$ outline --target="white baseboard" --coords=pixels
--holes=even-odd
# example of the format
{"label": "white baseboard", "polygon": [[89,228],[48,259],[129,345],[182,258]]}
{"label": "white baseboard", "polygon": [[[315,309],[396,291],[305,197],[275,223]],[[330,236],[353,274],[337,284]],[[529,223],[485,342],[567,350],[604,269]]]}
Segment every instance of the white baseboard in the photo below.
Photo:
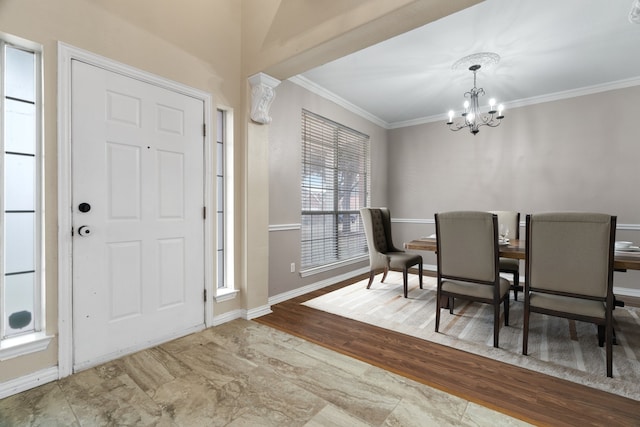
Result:
{"label": "white baseboard", "polygon": [[21,377],[0,383],[0,400],[10,396],[42,385],[51,382],[58,380],[59,375],[57,366],[47,368]]}
{"label": "white baseboard", "polygon": [[305,294],[340,282],[365,273],[369,271],[368,266],[354,271],[330,278],[286,292],[268,298],[269,305],[274,305],[279,303]]}
{"label": "white baseboard", "polygon": [[212,326],[217,326],[231,321],[240,318],[245,318],[245,314],[246,310],[236,309],[218,316],[214,316]]}
{"label": "white baseboard", "polygon": [[261,307],[253,308],[255,309],[246,310],[246,313],[244,317],[245,319],[249,320],[265,315],[272,313],[271,306],[271,304],[268,304]]}

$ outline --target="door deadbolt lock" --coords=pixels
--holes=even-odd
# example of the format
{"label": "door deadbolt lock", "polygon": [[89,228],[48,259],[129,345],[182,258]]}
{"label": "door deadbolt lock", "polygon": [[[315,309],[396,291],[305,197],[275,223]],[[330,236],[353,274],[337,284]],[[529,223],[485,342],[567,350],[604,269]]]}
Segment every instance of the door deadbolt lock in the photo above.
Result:
{"label": "door deadbolt lock", "polygon": [[89,227],[85,225],[78,227],[78,234],[83,237],[89,236],[91,233],[91,231]]}
{"label": "door deadbolt lock", "polygon": [[80,203],[78,207],[79,211],[85,213],[90,211],[91,209],[91,205],[88,203],[83,203]]}

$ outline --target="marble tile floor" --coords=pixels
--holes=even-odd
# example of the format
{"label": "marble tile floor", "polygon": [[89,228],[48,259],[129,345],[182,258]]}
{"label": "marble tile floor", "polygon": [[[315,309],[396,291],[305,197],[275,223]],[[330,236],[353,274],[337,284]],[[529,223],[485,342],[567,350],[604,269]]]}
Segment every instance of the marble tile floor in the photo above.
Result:
{"label": "marble tile floor", "polygon": [[0,400],[0,426],[326,426],[518,426],[526,423],[457,397],[445,393],[252,321],[236,320],[92,368],[55,382]]}

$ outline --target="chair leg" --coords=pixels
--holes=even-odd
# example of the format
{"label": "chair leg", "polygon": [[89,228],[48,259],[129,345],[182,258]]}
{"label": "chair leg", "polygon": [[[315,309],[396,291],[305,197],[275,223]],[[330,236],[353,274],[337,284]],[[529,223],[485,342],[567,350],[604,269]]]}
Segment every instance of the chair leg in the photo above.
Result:
{"label": "chair leg", "polygon": [[519,278],[519,274],[518,272],[514,272],[513,275],[513,284],[514,296],[514,300],[517,301],[518,299]]}
{"label": "chair leg", "polygon": [[405,266],[403,269],[403,284],[404,294],[404,298],[407,298],[408,296],[408,268]]}
{"label": "chair leg", "polygon": [[450,312],[450,314],[454,315],[453,314],[454,304],[455,298],[453,297],[449,297],[448,300],[448,304]]}
{"label": "chair leg", "polygon": [[500,313],[500,304],[494,304],[494,341],[493,346],[498,349],[499,343],[499,333],[500,325],[499,321]]}
{"label": "chair leg", "polygon": [[523,318],[523,342],[522,353],[523,355],[527,355],[528,349],[528,343],[529,321],[529,315],[530,315],[528,306],[525,303],[525,306]]}
{"label": "chair leg", "polygon": [[606,326],[606,363],[607,377],[612,377],[612,356],[613,334],[613,327],[610,321]]}
{"label": "chair leg", "polygon": [[439,328],[440,319],[441,301],[441,294],[439,290],[437,291],[436,302],[436,311],[435,328],[435,332],[438,332]]}
{"label": "chair leg", "polygon": [[509,324],[509,305],[510,307],[509,301],[510,303],[509,298],[508,293],[504,300],[504,322],[505,326],[508,326]]}
{"label": "chair leg", "polygon": [[375,274],[373,269],[372,271],[371,269],[369,276],[369,280],[368,284],[366,288],[369,289],[374,279]]}
{"label": "chair leg", "polygon": [[389,269],[388,267],[385,267],[383,275],[381,282],[384,282],[387,276]]}
{"label": "chair leg", "polygon": [[605,343],[606,339],[605,334],[605,325],[597,325],[598,339],[598,343],[599,347],[603,347]]}
{"label": "chair leg", "polygon": [[419,269],[419,285],[420,289],[423,289],[423,265],[421,261],[419,264],[418,271]]}

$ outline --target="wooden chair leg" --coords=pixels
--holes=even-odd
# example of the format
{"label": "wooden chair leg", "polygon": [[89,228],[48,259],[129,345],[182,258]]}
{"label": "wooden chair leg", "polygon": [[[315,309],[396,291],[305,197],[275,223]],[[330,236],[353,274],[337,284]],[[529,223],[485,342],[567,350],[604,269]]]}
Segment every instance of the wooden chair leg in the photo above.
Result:
{"label": "wooden chair leg", "polygon": [[519,274],[518,272],[514,272],[513,275],[513,284],[514,296],[514,300],[517,301],[518,299],[519,278]]}
{"label": "wooden chair leg", "polygon": [[419,269],[419,285],[420,289],[423,289],[423,265],[421,261],[419,264],[418,271]]}
{"label": "wooden chair leg", "polygon": [[369,280],[368,284],[366,288],[369,289],[374,279],[375,274],[373,270],[371,270],[369,276]]}
{"label": "wooden chair leg", "polygon": [[451,297],[449,297],[447,302],[449,309],[451,315],[453,315],[454,304],[455,298]]}
{"label": "wooden chair leg", "polygon": [[384,282],[387,276],[389,269],[388,267],[385,267],[383,275],[381,282]]}

